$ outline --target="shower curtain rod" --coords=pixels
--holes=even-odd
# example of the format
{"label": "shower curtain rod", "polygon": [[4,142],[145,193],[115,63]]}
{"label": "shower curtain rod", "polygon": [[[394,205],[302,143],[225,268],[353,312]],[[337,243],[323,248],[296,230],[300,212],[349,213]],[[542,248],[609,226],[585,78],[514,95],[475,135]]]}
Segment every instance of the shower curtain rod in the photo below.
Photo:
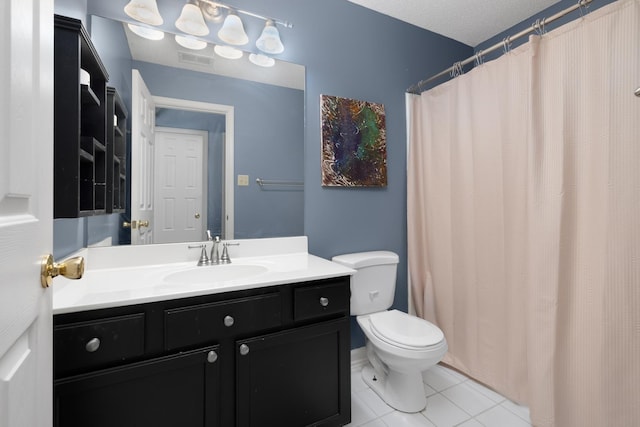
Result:
{"label": "shower curtain rod", "polygon": [[422,87],[428,83],[444,75],[456,70],[460,71],[464,65],[468,64],[479,58],[483,55],[494,51],[502,47],[506,51],[511,41],[518,39],[531,33],[537,31],[544,31],[544,26],[574,11],[590,4],[594,0],[579,0],[576,4],[547,18],[537,21],[529,27],[521,31],[514,35],[506,37],[503,41],[495,44],[487,49],[478,51],[472,56],[462,61],[456,62],[455,64],[439,73],[417,83],[408,88],[406,92],[416,94],[420,94]]}

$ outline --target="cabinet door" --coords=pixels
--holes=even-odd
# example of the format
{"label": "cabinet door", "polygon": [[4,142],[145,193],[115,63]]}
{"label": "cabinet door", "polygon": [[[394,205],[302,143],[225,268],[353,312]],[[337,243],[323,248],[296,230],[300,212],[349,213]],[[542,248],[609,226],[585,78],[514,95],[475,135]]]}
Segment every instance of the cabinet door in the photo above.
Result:
{"label": "cabinet door", "polygon": [[167,427],[210,427],[219,426],[219,399],[220,395],[219,376],[218,345],[198,350],[160,358],[56,381],[54,385],[54,426],[63,427],[87,426],[98,427],[138,427],[142,426]]}
{"label": "cabinet door", "polygon": [[349,323],[347,317],[314,325],[240,341],[236,342],[237,385],[237,426],[271,426],[288,427],[343,425],[350,421],[350,380]]}

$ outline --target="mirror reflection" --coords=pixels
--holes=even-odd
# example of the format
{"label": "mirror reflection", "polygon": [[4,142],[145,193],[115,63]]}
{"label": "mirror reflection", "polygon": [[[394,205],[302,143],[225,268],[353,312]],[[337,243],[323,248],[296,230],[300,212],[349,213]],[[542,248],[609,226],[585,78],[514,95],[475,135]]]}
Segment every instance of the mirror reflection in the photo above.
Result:
{"label": "mirror reflection", "polygon": [[[157,197],[152,224],[160,226],[159,230],[167,230],[179,223],[190,225],[200,220],[200,239],[204,239],[206,229],[225,238],[252,238],[303,235],[303,186],[304,114],[304,66],[279,61],[271,68],[260,67],[248,61],[248,54],[238,60],[224,59],[213,54],[211,45],[196,51],[179,46],[172,34],[157,42],[137,36],[123,22],[96,16],[90,16],[90,36],[109,73],[109,86],[115,87],[129,111],[128,128],[129,151],[132,143],[131,124],[135,117],[132,107],[132,70],[138,70],[153,98],[224,107],[225,111],[232,110],[232,127],[227,129],[228,117],[199,109],[162,105],[156,109],[155,121],[164,142],[167,133],[203,134],[205,143],[202,150],[201,207],[192,209],[182,194],[170,194],[171,203],[163,202],[161,184],[176,184],[166,179],[171,171],[177,179],[193,179],[193,168],[175,165],[175,170],[157,155],[166,151],[156,150],[152,163],[157,167],[152,193]],[[56,240],[63,234],[84,228],[86,245],[99,244],[129,244],[139,229],[122,228],[122,223],[134,221],[131,205],[142,201],[131,200],[131,185],[137,185],[135,177],[140,168],[130,150],[127,159],[127,213],[89,217],[83,225],[67,220],[56,220]],[[163,237],[154,231],[159,238],[156,242],[193,241],[193,234],[167,233]],[[276,185],[258,185],[257,179]]]}

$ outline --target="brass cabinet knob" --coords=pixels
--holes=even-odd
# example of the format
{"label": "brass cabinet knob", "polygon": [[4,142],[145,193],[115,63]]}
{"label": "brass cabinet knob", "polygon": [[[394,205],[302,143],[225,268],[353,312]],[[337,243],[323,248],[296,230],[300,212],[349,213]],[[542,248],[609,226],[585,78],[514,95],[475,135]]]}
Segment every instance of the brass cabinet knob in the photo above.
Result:
{"label": "brass cabinet knob", "polygon": [[84,257],[77,257],[71,258],[61,263],[54,263],[53,256],[50,254],[45,256],[41,263],[41,284],[45,289],[51,286],[53,278],[61,275],[70,279],[78,279],[82,278],[84,271]]}
{"label": "brass cabinet knob", "polygon": [[200,219],[200,215],[201,217],[200,213],[197,213],[194,215],[195,219]]}

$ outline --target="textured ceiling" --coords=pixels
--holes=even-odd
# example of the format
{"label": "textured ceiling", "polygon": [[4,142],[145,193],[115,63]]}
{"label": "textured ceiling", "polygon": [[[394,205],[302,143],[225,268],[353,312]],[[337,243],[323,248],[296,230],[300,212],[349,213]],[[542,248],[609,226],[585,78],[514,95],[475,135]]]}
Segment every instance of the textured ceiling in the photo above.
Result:
{"label": "textured ceiling", "polygon": [[473,47],[518,23],[556,3],[561,0],[348,0],[354,3],[464,43]]}

